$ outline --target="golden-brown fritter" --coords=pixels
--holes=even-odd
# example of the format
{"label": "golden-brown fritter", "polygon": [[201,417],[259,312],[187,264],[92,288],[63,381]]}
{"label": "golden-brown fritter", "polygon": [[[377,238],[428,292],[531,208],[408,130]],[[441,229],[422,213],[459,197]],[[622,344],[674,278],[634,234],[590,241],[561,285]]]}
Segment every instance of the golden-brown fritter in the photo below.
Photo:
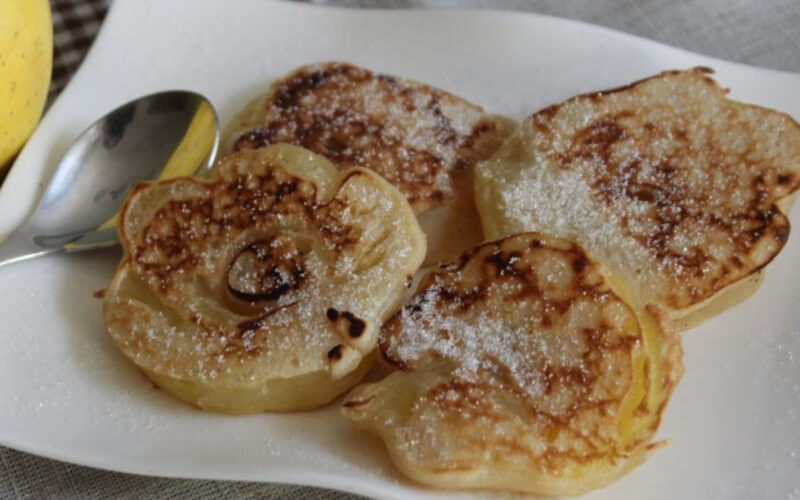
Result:
{"label": "golden-brown fritter", "polygon": [[384,357],[399,370],[381,381],[356,387],[347,397],[342,411],[358,425],[381,436],[399,469],[415,480],[438,487],[515,490],[545,495],[574,495],[608,484],[645,459],[663,410],[682,370],[676,336],[663,330],[656,317],[643,310],[634,310],[619,295],[625,291],[604,276],[604,271],[576,244],[535,233],[524,233],[481,245],[426,276],[412,301],[384,324],[379,345]]}
{"label": "golden-brown fritter", "polygon": [[135,188],[122,209],[119,230],[124,256],[104,300],[104,316],[114,344],[160,387],[179,398],[203,408],[230,413],[308,409],[325,404],[358,381],[369,368],[381,323],[397,306],[409,276],[419,268],[425,253],[424,237],[403,194],[370,170],[354,168],[339,172],[330,162],[304,149],[286,144],[237,153],[222,160],[213,180],[187,178],[142,184]]}
{"label": "golden-brown fritter", "polygon": [[374,170],[404,193],[417,212],[452,198],[456,179],[464,174],[479,160],[487,158],[500,144],[506,133],[504,126],[477,106],[438,89],[389,75],[380,74],[346,63],[325,63],[302,67],[272,85],[271,91],[252,108],[232,146],[232,150],[252,149],[281,142],[299,145],[326,157],[341,168],[360,166]]}
{"label": "golden-brown fritter", "polygon": [[511,139],[490,159],[476,168],[476,200],[489,239],[524,230],[535,230],[576,241],[631,282],[638,302],[658,304],[684,329],[745,298],[759,280],[759,271],[781,250],[789,235],[788,203],[800,184],[800,126],[787,115],[726,99],[725,92],[708,75],[708,70],[700,68],[687,71],[670,71],[622,88],[577,97],[542,110],[525,120]]}

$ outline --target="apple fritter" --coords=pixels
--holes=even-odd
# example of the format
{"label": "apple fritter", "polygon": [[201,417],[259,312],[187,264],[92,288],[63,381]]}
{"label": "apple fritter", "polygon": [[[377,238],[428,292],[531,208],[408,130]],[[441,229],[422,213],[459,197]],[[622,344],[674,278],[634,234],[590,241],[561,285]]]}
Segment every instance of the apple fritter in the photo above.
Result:
{"label": "apple fritter", "polygon": [[489,160],[476,167],[476,201],[488,239],[525,230],[539,231],[576,241],[631,283],[638,301],[663,307],[681,330],[696,324],[747,297],[760,281],[759,271],[783,248],[790,231],[786,212],[800,183],[800,126],[786,114],[726,99],[726,92],[708,76],[709,70],[698,68],[686,71],[670,71],[619,89],[579,96],[540,111],[525,120],[508,142]]}
{"label": "apple fritter", "polygon": [[536,233],[524,233],[479,246],[427,275],[410,303],[384,323],[379,345],[385,359],[398,370],[379,382],[359,386],[346,397],[342,412],[359,426],[381,436],[400,471],[422,483],[444,488],[505,489],[545,495],[576,495],[609,483],[640,463],[656,445],[651,442],[670,394],[682,373],[681,352],[676,336],[663,328],[655,315],[627,304],[622,287],[576,244]]}
{"label": "apple fritter", "polygon": [[237,153],[222,160],[213,180],[185,178],[137,185],[123,207],[119,227],[124,256],[104,300],[104,317],[114,343],[158,386],[179,398],[206,409],[230,413],[307,409],[324,405],[357,382],[369,368],[381,323],[396,308],[410,276],[420,267],[425,253],[425,240],[409,204],[401,193],[369,169],[351,168],[341,172],[325,159],[297,146],[283,145]]}

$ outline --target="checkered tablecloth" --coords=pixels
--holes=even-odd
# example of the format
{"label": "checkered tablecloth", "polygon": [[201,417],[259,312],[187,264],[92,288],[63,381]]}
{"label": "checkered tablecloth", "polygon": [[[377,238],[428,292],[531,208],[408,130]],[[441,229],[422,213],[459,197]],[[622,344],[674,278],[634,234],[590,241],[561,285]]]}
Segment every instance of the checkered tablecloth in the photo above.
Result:
{"label": "checkered tablecloth", "polygon": [[72,75],[78,68],[101,26],[110,2],[106,0],[51,0],[52,14],[54,29],[54,47],[53,70],[50,91],[51,99],[61,92],[69,81]]}
{"label": "checkered tablecloth", "polygon": [[[764,67],[800,72],[800,0],[540,0],[310,0],[314,3],[333,4],[351,7],[485,7],[531,11],[578,19],[632,33],[704,54]],[[0,498],[189,498],[196,499],[225,497],[250,498],[350,499],[352,495],[323,490],[293,486],[211,481],[171,480],[121,474],[61,463],[0,447]],[[111,0],[52,0],[55,48],[51,99],[60,92],[78,67],[100,26]]]}

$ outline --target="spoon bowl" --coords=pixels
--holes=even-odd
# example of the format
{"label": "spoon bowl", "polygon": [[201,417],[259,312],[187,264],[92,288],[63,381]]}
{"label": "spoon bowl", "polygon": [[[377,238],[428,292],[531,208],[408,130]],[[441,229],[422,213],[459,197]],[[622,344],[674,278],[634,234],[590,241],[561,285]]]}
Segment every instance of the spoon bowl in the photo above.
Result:
{"label": "spoon bowl", "polygon": [[110,246],[117,243],[116,217],[130,189],[139,182],[190,175],[202,175],[211,170],[219,144],[219,125],[215,109],[205,97],[189,91],[168,91],[148,95],[118,107],[91,125],[74,141],[61,160],[34,213],[22,226],[0,245],[0,265],[59,251],[76,251]]}

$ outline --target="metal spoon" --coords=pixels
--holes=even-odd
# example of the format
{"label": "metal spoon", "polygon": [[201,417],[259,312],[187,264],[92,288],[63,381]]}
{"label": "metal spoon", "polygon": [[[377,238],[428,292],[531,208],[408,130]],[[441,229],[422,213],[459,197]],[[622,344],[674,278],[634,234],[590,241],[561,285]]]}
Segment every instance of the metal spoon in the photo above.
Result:
{"label": "metal spoon", "polygon": [[130,102],[112,111],[85,130],[70,147],[62,159],[36,210],[26,223],[0,244],[0,266],[59,251],[79,251],[116,245],[116,217],[130,188],[142,181],[205,173],[212,167],[219,143],[218,118],[212,105],[201,95],[186,91],[170,91],[148,95]]}

